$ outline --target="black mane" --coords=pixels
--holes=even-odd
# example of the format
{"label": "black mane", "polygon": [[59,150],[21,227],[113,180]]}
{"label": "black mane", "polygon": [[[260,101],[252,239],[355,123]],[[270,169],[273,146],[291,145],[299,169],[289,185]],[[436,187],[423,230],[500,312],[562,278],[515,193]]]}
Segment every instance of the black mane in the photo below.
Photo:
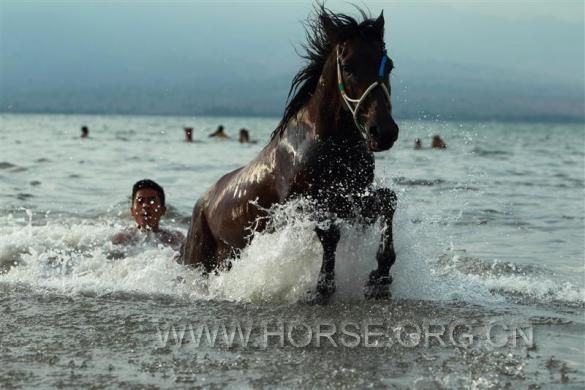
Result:
{"label": "black mane", "polygon": [[[306,26],[307,43],[302,46],[305,51],[301,56],[308,62],[294,77],[291,84],[283,117],[277,127],[272,134],[272,139],[283,132],[287,125],[307,102],[315,90],[330,52],[336,43],[345,41],[357,35],[364,35],[383,42],[383,36],[375,27],[375,22],[362,10],[357,7],[363,21],[359,22],[354,18],[344,14],[335,14],[320,4],[315,11],[315,15],[307,21]],[[335,37],[335,42],[330,41],[330,37]]]}

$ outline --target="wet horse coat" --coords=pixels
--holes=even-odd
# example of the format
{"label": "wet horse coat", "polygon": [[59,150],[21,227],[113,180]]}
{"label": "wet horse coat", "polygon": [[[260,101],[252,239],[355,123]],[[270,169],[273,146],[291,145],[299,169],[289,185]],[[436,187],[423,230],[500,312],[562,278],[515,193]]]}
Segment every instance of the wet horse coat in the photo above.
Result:
{"label": "wet horse coat", "polygon": [[[265,229],[266,210],[300,196],[309,197],[315,201],[318,209],[317,219],[332,221],[325,229],[317,228],[316,232],[324,247],[323,262],[317,287],[317,298],[327,299],[335,290],[334,273],[335,251],[339,238],[339,230],[335,222],[340,218],[357,218],[369,224],[381,217],[386,226],[377,256],[378,268],[372,272],[366,286],[366,296],[376,298],[388,297],[390,281],[389,270],[395,259],[392,238],[392,220],[396,198],[388,189],[372,190],[375,166],[373,152],[389,149],[398,136],[398,128],[391,115],[389,75],[393,62],[387,58],[383,38],[384,20],[382,14],[377,20],[365,19],[360,23],[347,15],[335,15],[321,6],[316,19],[311,23],[307,53],[308,65],[296,75],[291,88],[292,97],[286,108],[284,117],[269,142],[252,162],[225,175],[200,198],[194,207],[190,229],[182,251],[182,263],[202,267],[208,272],[220,266],[248,244],[253,233]],[[351,100],[350,95],[361,97]]]}

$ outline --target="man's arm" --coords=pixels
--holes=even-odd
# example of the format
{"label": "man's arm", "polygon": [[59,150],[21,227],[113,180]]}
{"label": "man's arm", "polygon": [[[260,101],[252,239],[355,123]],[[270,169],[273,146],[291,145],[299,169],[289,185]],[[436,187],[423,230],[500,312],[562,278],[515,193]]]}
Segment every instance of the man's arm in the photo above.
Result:
{"label": "man's arm", "polygon": [[166,244],[170,245],[173,249],[178,250],[184,241],[185,239],[184,235],[179,231],[175,231],[161,230],[159,236],[161,241]]}
{"label": "man's arm", "polygon": [[114,235],[111,240],[113,245],[123,245],[127,244],[131,241],[132,237],[132,236],[129,232],[123,231]]}

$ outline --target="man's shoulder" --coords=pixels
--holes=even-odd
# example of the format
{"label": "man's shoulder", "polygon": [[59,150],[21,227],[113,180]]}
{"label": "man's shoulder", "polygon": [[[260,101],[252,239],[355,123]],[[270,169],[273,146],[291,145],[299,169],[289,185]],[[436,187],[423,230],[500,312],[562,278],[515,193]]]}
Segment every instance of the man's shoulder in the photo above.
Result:
{"label": "man's shoulder", "polygon": [[166,243],[173,244],[179,244],[183,242],[185,238],[183,234],[179,231],[167,229],[160,229],[158,235],[160,240]]}

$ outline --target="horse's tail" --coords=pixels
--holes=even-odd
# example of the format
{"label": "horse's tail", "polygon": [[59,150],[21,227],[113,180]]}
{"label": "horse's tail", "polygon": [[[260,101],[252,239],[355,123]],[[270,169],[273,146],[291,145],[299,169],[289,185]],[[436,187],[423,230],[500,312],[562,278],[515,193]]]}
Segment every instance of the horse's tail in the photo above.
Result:
{"label": "horse's tail", "polygon": [[186,238],[181,248],[180,262],[185,265],[189,265],[194,267],[203,266],[206,272],[210,272],[215,266],[215,261],[217,249],[216,241],[209,227],[205,213],[205,202],[201,199],[194,205],[190,227]]}

